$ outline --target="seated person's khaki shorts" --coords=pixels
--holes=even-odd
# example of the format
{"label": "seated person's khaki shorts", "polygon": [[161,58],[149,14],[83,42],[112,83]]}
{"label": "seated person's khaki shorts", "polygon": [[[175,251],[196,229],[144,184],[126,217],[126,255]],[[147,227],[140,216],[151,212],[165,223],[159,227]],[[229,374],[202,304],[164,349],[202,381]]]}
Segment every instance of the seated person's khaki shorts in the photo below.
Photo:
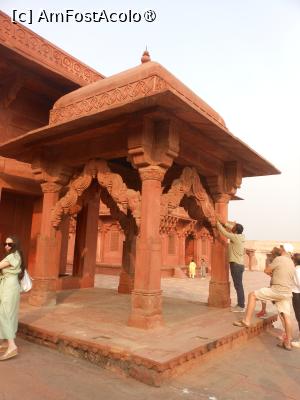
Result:
{"label": "seated person's khaki shorts", "polygon": [[281,293],[272,289],[273,288],[261,288],[261,289],[254,291],[256,298],[257,299],[263,301],[274,301],[279,313],[283,313],[289,315],[290,315],[290,302],[292,295],[290,294],[285,293]]}

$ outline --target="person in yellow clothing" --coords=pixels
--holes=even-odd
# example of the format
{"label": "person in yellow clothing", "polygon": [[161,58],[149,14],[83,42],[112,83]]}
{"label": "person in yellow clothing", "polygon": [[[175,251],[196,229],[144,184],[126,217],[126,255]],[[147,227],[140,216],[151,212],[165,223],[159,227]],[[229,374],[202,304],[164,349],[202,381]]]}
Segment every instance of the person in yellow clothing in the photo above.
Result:
{"label": "person in yellow clothing", "polygon": [[193,259],[192,259],[189,264],[188,268],[189,272],[189,277],[194,279],[195,278],[196,270],[196,264]]}
{"label": "person in yellow clothing", "polygon": [[236,223],[231,223],[229,222],[223,226],[218,220],[217,222],[217,228],[221,234],[230,240],[228,247],[229,257],[230,270],[232,278],[237,295],[238,304],[234,307],[232,309],[233,312],[245,312],[245,300],[243,284],[244,260],[244,248],[245,236],[241,233],[243,233],[243,225]]}
{"label": "person in yellow clothing", "polygon": [[20,288],[19,279],[24,272],[25,267],[23,263],[22,251],[20,249],[18,239],[13,236],[8,236],[4,244],[7,255],[0,263],[0,338],[2,342],[0,347],[0,351],[4,351],[4,355],[0,356],[0,361],[2,361],[16,356],[18,352],[15,340],[18,324],[18,316],[20,297]]}

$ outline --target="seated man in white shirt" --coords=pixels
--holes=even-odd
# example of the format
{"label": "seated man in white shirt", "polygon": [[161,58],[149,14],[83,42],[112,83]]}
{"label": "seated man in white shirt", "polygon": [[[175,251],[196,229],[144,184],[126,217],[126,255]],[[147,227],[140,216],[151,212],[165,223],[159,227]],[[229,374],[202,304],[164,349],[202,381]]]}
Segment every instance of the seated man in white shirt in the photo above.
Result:
{"label": "seated man in white shirt", "polygon": [[283,318],[285,331],[286,335],[282,342],[278,346],[286,350],[291,350],[292,329],[290,315],[290,300],[292,296],[292,289],[294,281],[294,264],[289,253],[291,244],[285,244],[280,247],[281,255],[275,258],[265,269],[265,273],[272,276],[272,280],[271,287],[260,289],[250,293],[248,297],[248,301],[245,318],[239,321],[235,321],[233,325],[241,327],[250,327],[251,320],[255,307],[256,300],[267,301],[274,301],[279,313],[280,313]]}

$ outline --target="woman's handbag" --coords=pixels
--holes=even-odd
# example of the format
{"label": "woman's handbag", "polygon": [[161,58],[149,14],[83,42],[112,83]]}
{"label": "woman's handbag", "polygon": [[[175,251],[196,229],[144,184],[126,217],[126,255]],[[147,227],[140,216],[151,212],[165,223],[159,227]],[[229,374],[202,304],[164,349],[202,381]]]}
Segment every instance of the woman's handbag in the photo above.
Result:
{"label": "woman's handbag", "polygon": [[24,275],[20,282],[21,292],[27,292],[31,290],[32,288],[32,280],[29,274],[25,268],[24,273]]}

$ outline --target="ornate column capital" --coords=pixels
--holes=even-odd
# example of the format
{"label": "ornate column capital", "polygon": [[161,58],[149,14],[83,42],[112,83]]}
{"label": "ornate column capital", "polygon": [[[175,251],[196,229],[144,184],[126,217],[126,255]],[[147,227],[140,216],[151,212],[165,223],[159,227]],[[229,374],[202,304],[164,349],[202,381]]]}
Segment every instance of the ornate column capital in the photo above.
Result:
{"label": "ornate column capital", "polygon": [[164,168],[158,166],[152,165],[153,166],[142,167],[144,168],[139,168],[139,173],[142,181],[151,180],[157,180],[161,182],[162,182],[163,179],[166,171]]}
{"label": "ornate column capital", "polygon": [[[32,170],[35,180],[42,184],[47,183],[51,183],[61,185],[61,187],[67,184],[73,172],[72,168],[62,164],[60,164],[54,161],[47,161],[40,158],[33,162],[31,166]],[[54,190],[49,190],[52,191]]]}
{"label": "ornate column capital", "polygon": [[52,193],[59,192],[62,187],[62,185],[54,182],[43,182],[45,183],[41,183],[42,192],[45,193]]}
{"label": "ornate column capital", "polygon": [[138,130],[131,132],[128,138],[128,157],[134,167],[139,168],[154,165],[158,165],[168,169],[172,164],[174,159],[178,156],[179,150],[179,122],[174,117],[166,119],[161,115],[160,116],[146,115],[140,122],[140,126]]}

